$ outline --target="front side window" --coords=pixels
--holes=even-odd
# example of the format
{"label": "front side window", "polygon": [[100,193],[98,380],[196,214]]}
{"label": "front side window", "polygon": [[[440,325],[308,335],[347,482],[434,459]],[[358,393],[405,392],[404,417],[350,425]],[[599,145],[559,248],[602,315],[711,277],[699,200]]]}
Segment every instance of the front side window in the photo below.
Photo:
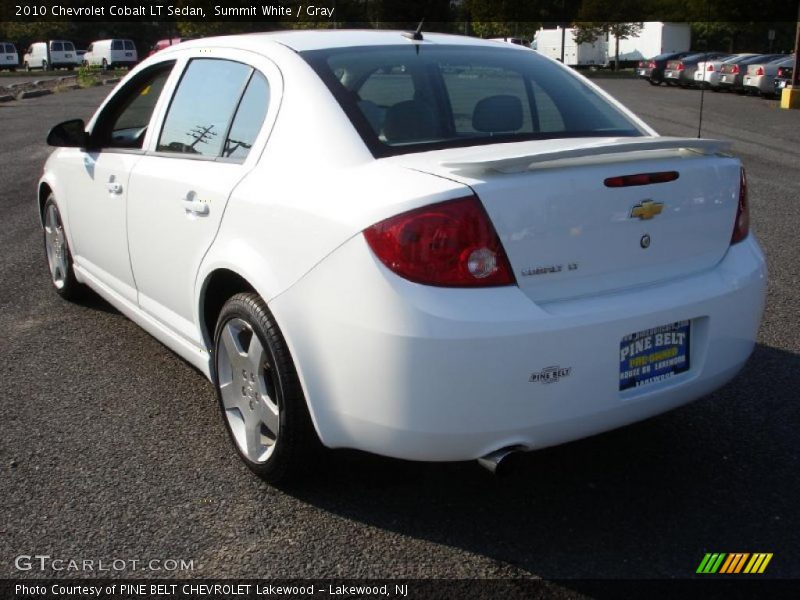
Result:
{"label": "front side window", "polygon": [[253,69],[242,63],[218,59],[193,59],[186,69],[174,95],[161,132],[157,147],[158,151],[210,157],[220,157],[229,127],[244,89]]}
{"label": "front side window", "polygon": [[550,138],[642,135],[643,131],[616,107],[578,78],[535,52],[515,49],[460,46],[420,46],[409,45],[309,50],[301,54],[326,83],[374,155],[381,156],[442,148]]}
{"label": "front side window", "polygon": [[93,132],[93,140],[96,145],[105,148],[141,148],[154,109],[169,75],[174,65],[174,60],[152,68],[142,73],[119,92],[115,96],[99,117]]}

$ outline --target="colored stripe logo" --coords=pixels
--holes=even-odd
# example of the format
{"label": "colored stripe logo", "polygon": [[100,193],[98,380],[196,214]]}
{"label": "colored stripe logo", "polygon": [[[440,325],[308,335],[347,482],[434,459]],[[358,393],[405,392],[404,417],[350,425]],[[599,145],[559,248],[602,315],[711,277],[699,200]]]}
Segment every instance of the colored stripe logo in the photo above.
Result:
{"label": "colored stripe logo", "polygon": [[706,553],[695,573],[702,574],[759,574],[764,573],[773,556],[773,553]]}

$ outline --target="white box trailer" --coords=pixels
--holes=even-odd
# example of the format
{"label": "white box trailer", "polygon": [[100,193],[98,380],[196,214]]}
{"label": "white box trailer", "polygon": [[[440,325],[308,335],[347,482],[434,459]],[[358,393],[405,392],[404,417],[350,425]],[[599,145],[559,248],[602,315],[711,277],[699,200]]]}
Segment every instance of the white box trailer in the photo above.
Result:
{"label": "white box trailer", "polygon": [[[689,51],[691,42],[691,32],[689,23],[655,22],[644,22],[642,30],[637,36],[619,40],[619,61],[637,61],[651,58],[664,53]],[[616,36],[610,34],[607,45],[609,61],[614,61],[616,41]]]}
{"label": "white box trailer", "polygon": [[601,36],[593,43],[576,44],[574,37],[574,29],[558,27],[554,29],[546,29],[542,28],[536,32],[532,46],[537,51],[553,59],[560,60],[562,55],[561,49],[562,43],[562,34],[564,41],[564,64],[571,66],[602,66],[607,64],[608,60],[607,44],[605,36]]}

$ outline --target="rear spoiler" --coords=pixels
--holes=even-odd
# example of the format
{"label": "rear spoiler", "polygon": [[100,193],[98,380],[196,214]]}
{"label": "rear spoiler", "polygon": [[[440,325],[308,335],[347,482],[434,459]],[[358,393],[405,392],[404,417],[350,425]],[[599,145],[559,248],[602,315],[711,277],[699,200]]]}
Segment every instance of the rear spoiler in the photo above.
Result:
{"label": "rear spoiler", "polygon": [[732,142],[709,139],[666,137],[657,137],[604,139],[593,145],[586,143],[586,138],[581,138],[581,143],[571,147],[526,154],[497,159],[468,159],[460,161],[448,161],[440,164],[444,167],[458,170],[475,171],[493,171],[503,173],[513,173],[526,171],[542,163],[628,153],[674,149],[683,150],[704,155],[711,155],[723,153],[730,148]]}

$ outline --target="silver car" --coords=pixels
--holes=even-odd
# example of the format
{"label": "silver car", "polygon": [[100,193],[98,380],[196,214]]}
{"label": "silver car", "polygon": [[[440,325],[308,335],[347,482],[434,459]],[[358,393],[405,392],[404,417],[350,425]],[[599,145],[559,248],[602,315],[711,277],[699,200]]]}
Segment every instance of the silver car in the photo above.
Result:
{"label": "silver car", "polygon": [[758,94],[765,97],[774,95],[774,81],[779,67],[790,66],[794,65],[794,56],[784,56],[770,62],[761,62],[748,65],[746,73],[743,80],[743,86],[746,93]]}
{"label": "silver car", "polygon": [[720,79],[722,66],[727,63],[740,61],[758,55],[751,53],[742,53],[727,57],[711,59],[699,62],[694,74],[695,86],[715,89],[718,88]]}

